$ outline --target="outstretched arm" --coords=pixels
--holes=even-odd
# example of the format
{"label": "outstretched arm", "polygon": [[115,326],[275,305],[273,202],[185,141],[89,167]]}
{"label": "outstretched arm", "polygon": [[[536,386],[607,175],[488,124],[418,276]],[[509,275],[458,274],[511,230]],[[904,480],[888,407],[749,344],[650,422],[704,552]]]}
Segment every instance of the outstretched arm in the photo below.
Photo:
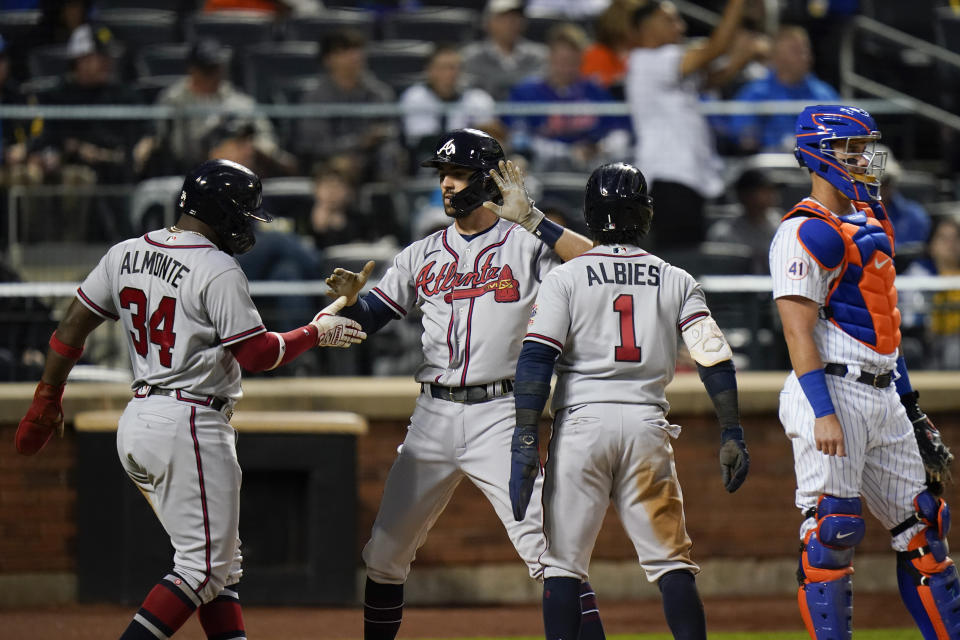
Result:
{"label": "outstretched arm", "polygon": [[483,206],[505,219],[519,224],[526,230],[539,238],[552,249],[565,262],[580,255],[592,247],[592,243],[585,237],[561,226],[546,218],[529,197],[524,184],[524,177],[522,169],[511,161],[500,161],[498,170],[491,170],[490,175],[499,189],[503,198],[503,205],[498,205],[491,201],[484,202]]}
{"label": "outstretched arm", "polygon": [[351,319],[337,316],[345,304],[346,298],[341,297],[317,314],[311,322],[304,326],[285,333],[265,332],[234,344],[228,347],[234,355],[241,367],[248,371],[255,372],[267,371],[289,363],[314,346],[345,348],[363,341],[366,337],[359,324]]}
{"label": "outstretched arm", "polygon": [[23,455],[34,455],[48,442],[54,431],[62,435],[63,425],[62,397],[67,377],[81,356],[87,336],[103,322],[103,318],[93,313],[76,299],[74,299],[50,340],[43,373],[37,387],[30,407],[18,426],[15,438],[16,449]]}

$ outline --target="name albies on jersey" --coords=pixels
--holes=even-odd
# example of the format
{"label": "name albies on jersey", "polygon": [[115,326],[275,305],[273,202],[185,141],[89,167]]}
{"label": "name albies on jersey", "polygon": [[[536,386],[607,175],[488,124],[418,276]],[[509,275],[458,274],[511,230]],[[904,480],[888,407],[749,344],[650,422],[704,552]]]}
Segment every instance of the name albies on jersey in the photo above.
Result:
{"label": "name albies on jersey", "polygon": [[542,343],[562,352],[556,367],[558,379],[553,399],[554,411],[577,404],[602,402],[656,404],[669,411],[664,390],[674,375],[680,331],[691,323],[710,314],[702,290],[691,274],[636,247],[601,245],[551,271],[543,281],[525,339]]}

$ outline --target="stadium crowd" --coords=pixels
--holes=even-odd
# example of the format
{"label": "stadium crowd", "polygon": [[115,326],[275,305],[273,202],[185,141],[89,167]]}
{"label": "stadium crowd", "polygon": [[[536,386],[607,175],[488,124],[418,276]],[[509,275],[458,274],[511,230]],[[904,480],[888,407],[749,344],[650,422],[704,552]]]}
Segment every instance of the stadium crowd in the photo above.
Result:
{"label": "stadium crowd", "polygon": [[[635,162],[650,180],[658,214],[649,248],[696,274],[764,274],[767,248],[779,218],[805,177],[792,158],[793,115],[703,116],[698,106],[709,100],[806,100],[812,103],[838,101],[840,33],[852,16],[881,4],[865,0],[786,1],[772,17],[759,0],[703,0],[697,4],[721,14],[715,26],[685,20],[672,4],[642,0],[475,0],[448,3],[327,0],[0,0],[0,104],[83,105],[160,105],[180,109],[221,106],[227,113],[185,111],[159,120],[32,118],[0,120],[0,189],[54,185],[95,189],[103,185],[136,185],[123,203],[66,195],[38,203],[25,200],[8,212],[8,197],[0,198],[6,216],[27,215],[44,206],[43,239],[110,242],[161,225],[186,170],[206,158],[228,158],[250,167],[263,178],[267,205],[286,222],[262,233],[263,250],[242,260],[251,280],[316,280],[337,265],[352,266],[368,257],[388,260],[399,246],[444,224],[435,177],[418,165],[444,129],[472,127],[492,133],[527,171],[530,190],[543,209],[577,229],[586,174],[603,161]],[[958,200],[957,160],[947,134],[896,113],[883,122],[894,161],[888,167],[884,198],[898,233],[898,270],[952,273],[937,257],[939,219],[960,214],[944,202]],[[270,118],[256,112],[257,104],[395,106],[399,113]],[[630,115],[610,115],[609,110],[565,115],[498,110],[502,103],[626,103]],[[946,353],[939,342],[943,331],[960,336],[960,328],[931,312],[929,295],[911,316],[916,324],[934,323],[940,334],[919,348]],[[947,110],[957,97],[944,90],[929,99]],[[367,242],[367,253],[343,249]],[[895,26],[926,23],[914,16]],[[4,248],[13,241],[1,224]],[[399,373],[382,364],[379,373]]]}

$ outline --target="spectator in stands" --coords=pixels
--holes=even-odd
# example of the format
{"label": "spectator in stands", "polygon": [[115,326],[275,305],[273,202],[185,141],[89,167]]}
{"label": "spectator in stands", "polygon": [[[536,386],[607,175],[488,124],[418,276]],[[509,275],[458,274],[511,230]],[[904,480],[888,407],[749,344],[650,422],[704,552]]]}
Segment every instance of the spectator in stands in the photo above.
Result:
{"label": "spectator in stands", "polygon": [[[29,121],[25,119],[13,119],[8,118],[0,120],[0,189],[19,184],[37,184],[43,179],[35,165],[31,166],[27,162],[27,144],[29,133]],[[0,105],[25,105],[27,100],[10,76],[10,60],[5,40],[0,35]],[[0,202],[0,210],[6,211],[6,202]]]}
{"label": "spectator in stands", "polygon": [[619,99],[623,98],[622,84],[627,68],[626,63],[628,55],[633,43],[633,30],[631,26],[631,17],[642,0],[614,0],[598,17],[595,24],[595,42],[588,47],[584,53],[581,69],[582,74],[608,89]]}
{"label": "spectator in stands", "polygon": [[[835,90],[812,74],[813,57],[809,36],[802,26],[788,25],[780,28],[774,39],[770,63],[765,77],[747,83],[737,91],[733,99],[743,101],[786,100],[807,100],[812,103],[832,104],[840,98]],[[739,149],[748,153],[760,151],[788,151],[793,149],[795,142],[795,115],[789,114],[763,115],[752,114],[732,116],[729,120],[729,134]]]}
{"label": "spectator in stands", "polygon": [[367,235],[367,227],[363,213],[356,208],[355,204],[357,199],[355,191],[349,180],[338,170],[328,167],[319,169],[315,177],[315,198],[310,220],[311,232],[315,246],[320,249],[330,246],[365,240]]}
{"label": "spectator in stands", "polygon": [[[413,85],[404,91],[399,99],[403,112],[403,134],[408,151],[416,158],[425,157],[435,149],[437,136],[446,131],[467,127],[480,128],[499,138],[503,138],[504,131],[494,114],[495,103],[492,97],[483,89],[463,87],[461,72],[461,55],[455,46],[442,44],[436,47],[427,62],[424,81]],[[454,112],[444,112],[448,108],[454,108]]]}
{"label": "spectator in stands", "polygon": [[40,46],[67,43],[76,29],[89,21],[93,5],[93,0],[42,0],[39,4],[41,15],[36,27],[31,33],[30,46]]}
{"label": "spectator in stands", "polygon": [[[38,298],[28,297],[17,298],[5,297],[0,300],[0,313],[4,321],[4,330],[0,339],[0,380],[7,382],[30,380],[41,374],[44,366],[44,359],[50,335],[56,327],[57,322],[53,318],[52,310]],[[6,283],[23,282],[20,274],[8,264],[5,256],[0,256],[0,282]]]}
{"label": "spectator in stands", "polygon": [[762,170],[748,169],[741,173],[734,185],[738,206],[736,213],[733,217],[719,220],[712,224],[707,231],[707,241],[740,245],[749,248],[752,260],[752,274],[769,274],[769,247],[783,214],[778,208],[780,200],[779,193],[775,184]]}
{"label": "spectator in stands", "polygon": [[[504,118],[511,131],[511,142],[515,151],[531,157],[536,170],[585,170],[605,159],[625,159],[629,144],[628,122],[623,118],[584,113],[576,115],[529,115]],[[509,100],[517,102],[612,102],[613,98],[607,90],[581,75],[582,56],[588,41],[583,29],[572,23],[561,23],[551,28],[548,37],[549,56],[545,76],[520,83],[511,90]]]}
{"label": "spectator in stands", "polygon": [[[51,119],[43,122],[38,136],[31,141],[29,162],[42,169],[46,181],[62,182],[68,184],[121,184],[131,180],[129,149],[140,133],[141,128],[139,122],[128,120],[79,120]],[[81,24],[71,36],[66,50],[71,60],[71,70],[58,87],[44,94],[44,103],[55,105],[101,105],[134,104],[138,101],[137,95],[128,87],[115,81],[112,56],[114,44],[111,33],[104,27]]]}
{"label": "spectator in stands", "polygon": [[[908,330],[912,326],[926,326],[926,341],[925,356],[919,361],[928,363],[928,369],[960,369],[960,290],[947,290],[924,294],[916,291],[904,292],[901,307],[903,311],[903,323]],[[929,275],[960,276],[960,222],[954,217],[941,217],[934,225],[927,248],[927,256],[915,261],[905,270],[904,275]]]}
{"label": "spectator in stands", "polygon": [[886,164],[881,179],[880,193],[883,204],[894,228],[898,267],[902,266],[903,262],[917,256],[922,250],[930,234],[932,222],[929,214],[920,203],[906,197],[899,189],[899,183],[903,175],[903,169],[890,150],[885,145],[878,145],[878,149],[887,151]]}
{"label": "spectator in stands", "polygon": [[[206,37],[193,43],[188,56],[188,72],[185,77],[163,90],[157,99],[157,104],[183,108],[199,106],[221,107],[235,112],[251,112],[256,103],[253,98],[235,88],[225,77],[228,54],[218,41]],[[158,121],[154,135],[139,142],[134,152],[139,169],[154,164],[165,165],[163,173],[182,173],[206,159],[204,135],[213,129],[223,116],[218,113]],[[296,167],[294,158],[279,148],[273,127],[268,117],[251,117],[255,130],[253,141],[258,153],[290,171]]]}
{"label": "spectator in stands", "polygon": [[[706,228],[704,213],[706,201],[720,195],[723,189],[722,166],[711,131],[699,108],[699,92],[710,80],[721,83],[730,80],[753,58],[766,52],[767,43],[763,38],[750,36],[737,37],[746,0],[728,0],[720,21],[706,42],[687,46],[682,43],[686,25],[671,2],[647,0],[633,15],[637,47],[630,53],[625,89],[638,142],[635,162],[650,182],[658,213],[650,243],[658,249],[692,247],[704,240]],[[726,59],[725,66],[707,76],[708,66],[723,55]]]}
{"label": "spectator in stands", "polygon": [[463,65],[468,74],[468,84],[483,89],[497,100],[506,100],[512,87],[528,77],[542,74],[545,69],[547,54],[547,46],[532,42],[522,37],[526,27],[523,0],[489,0],[484,11],[484,23],[487,35],[487,39],[467,45],[463,50]]}
{"label": "spectator in stands", "polygon": [[[336,157],[350,164],[352,173],[360,181],[376,179],[382,176],[396,176],[398,169],[399,135],[396,123],[390,118],[338,116],[298,120],[295,152],[311,165],[328,161]],[[394,91],[367,69],[366,60],[366,40],[362,33],[348,29],[331,33],[321,42],[321,55],[325,72],[319,79],[318,87],[302,96],[302,103],[348,104],[384,104],[394,102]]]}

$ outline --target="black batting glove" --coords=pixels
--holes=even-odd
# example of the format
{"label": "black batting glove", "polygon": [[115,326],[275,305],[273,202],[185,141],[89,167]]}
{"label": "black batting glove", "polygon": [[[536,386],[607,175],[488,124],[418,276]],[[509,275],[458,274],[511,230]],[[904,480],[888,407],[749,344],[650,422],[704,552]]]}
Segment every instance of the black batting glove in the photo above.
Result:
{"label": "black batting glove", "polygon": [[538,446],[538,425],[517,425],[514,431],[511,447],[511,471],[509,483],[509,493],[515,521],[523,521],[530,500],[540,464]]}
{"label": "black batting glove", "polygon": [[728,492],[733,493],[742,485],[749,471],[750,457],[744,439],[744,432],[741,426],[723,428],[721,436],[721,445],[719,454],[723,483]]}

